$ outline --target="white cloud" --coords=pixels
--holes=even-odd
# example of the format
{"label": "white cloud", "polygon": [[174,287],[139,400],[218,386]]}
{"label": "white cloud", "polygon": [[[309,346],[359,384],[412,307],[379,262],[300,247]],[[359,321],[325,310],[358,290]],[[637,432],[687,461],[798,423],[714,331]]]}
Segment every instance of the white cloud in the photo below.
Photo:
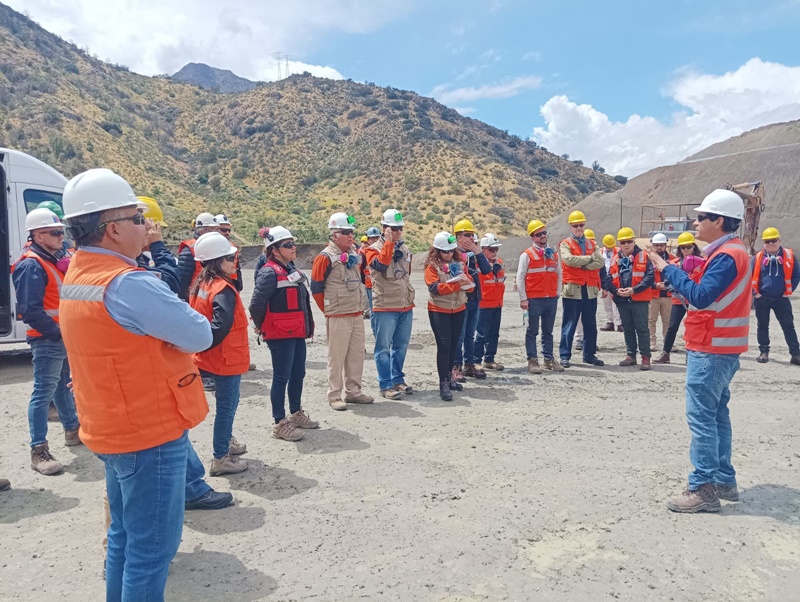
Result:
{"label": "white cloud", "polygon": [[588,104],[578,105],[565,96],[553,96],[540,108],[547,127],[534,128],[533,139],[556,154],[567,153],[588,163],[597,160],[610,172],[633,176],[655,167],[674,163],[710,145],[763,125],[800,118],[800,68],[768,62],[753,58],[736,70],[720,75],[701,74],[685,68],[663,92],[683,108],[666,123],[649,116],[631,115],[625,122],[614,122],[605,114]]}
{"label": "white cloud", "polygon": [[430,95],[443,104],[449,104],[475,101],[485,99],[499,99],[513,97],[526,90],[534,89],[541,86],[541,78],[534,76],[520,76],[515,79],[496,84],[491,84],[478,87],[471,87],[451,88],[447,85],[439,85],[434,88]]}
{"label": "white cloud", "polygon": [[215,67],[229,69],[238,75],[256,80],[274,80],[278,70],[272,55],[276,52],[290,54],[290,72],[307,70],[322,76],[341,76],[332,67],[309,65],[301,62],[302,57],[312,51],[325,35],[336,32],[361,34],[372,31],[408,12],[413,0],[372,0],[367,3],[350,0],[295,0],[288,2],[273,0],[240,0],[236,3],[213,0],[164,0],[158,2],[91,0],[2,0],[16,10],[23,11],[45,28],[89,50],[100,58],[126,65],[133,71],[148,75],[174,72],[188,62],[202,62]]}
{"label": "white cloud", "polygon": [[457,112],[463,116],[466,116],[475,113],[477,109],[473,107],[453,107]]}
{"label": "white cloud", "polygon": [[542,59],[542,52],[538,51],[533,51],[525,53],[522,57],[522,60],[530,61],[538,61]]}

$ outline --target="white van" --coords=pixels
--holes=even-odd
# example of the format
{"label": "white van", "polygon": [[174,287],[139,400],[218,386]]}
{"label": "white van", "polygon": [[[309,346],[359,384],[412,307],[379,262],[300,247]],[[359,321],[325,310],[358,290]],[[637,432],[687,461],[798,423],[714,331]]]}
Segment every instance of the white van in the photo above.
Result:
{"label": "white van", "polygon": [[44,201],[53,201],[61,205],[63,190],[68,180],[56,170],[39,160],[22,152],[0,147],[0,344],[24,342],[27,326],[16,316],[16,298],[11,279],[11,267],[18,260],[28,236],[24,224],[27,213]]}

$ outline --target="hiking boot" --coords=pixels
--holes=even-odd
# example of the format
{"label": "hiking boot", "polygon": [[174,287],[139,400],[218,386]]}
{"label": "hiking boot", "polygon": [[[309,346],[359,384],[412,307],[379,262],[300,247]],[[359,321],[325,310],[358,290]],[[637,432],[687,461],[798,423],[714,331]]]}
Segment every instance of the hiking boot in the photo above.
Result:
{"label": "hiking boot", "polygon": [[578,351],[582,351],[583,349],[583,342],[582,340],[580,341],[576,341],[575,346],[576,350]]}
{"label": "hiking boot", "polygon": [[380,395],[385,398],[390,400],[394,400],[402,398],[402,394],[400,391],[393,389],[380,390]]}
{"label": "hiking boot", "polygon": [[273,437],[277,439],[281,439],[292,442],[301,440],[304,436],[304,433],[295,426],[288,418],[284,417],[281,421],[276,424],[273,429]]}
{"label": "hiking boot", "polygon": [[478,366],[474,364],[464,364],[464,376],[473,378],[478,379],[485,379],[487,376],[484,370]]}
{"label": "hiking boot", "polygon": [[11,488],[11,484],[9,480],[8,479],[0,478],[0,491],[4,491],[9,489]]}
{"label": "hiking boot", "polygon": [[335,410],[339,411],[343,411],[347,409],[346,403],[339,398],[329,401],[330,407]]}
{"label": "hiking boot", "polygon": [[345,400],[347,403],[362,404],[371,404],[374,402],[374,398],[370,396],[361,393],[357,396],[353,397],[346,397]]}
{"label": "hiking boot", "polygon": [[204,377],[201,378],[204,391],[210,391],[212,392],[216,390],[216,385],[214,377]]}
{"label": "hiking boot", "polygon": [[225,492],[217,492],[212,489],[199,498],[185,502],[185,510],[212,510],[221,509],[226,507],[233,503],[233,497],[231,493]]}
{"label": "hiking boot", "polygon": [[731,501],[739,501],[739,494],[738,490],[737,485],[728,486],[720,484],[715,484],[718,497],[722,500]]}
{"label": "hiking boot", "polygon": [[616,329],[613,322],[607,322],[604,327],[602,327],[598,330],[608,332],[612,332]]}
{"label": "hiking boot", "polygon": [[635,357],[630,355],[627,355],[623,360],[619,362],[619,366],[628,367],[637,365],[637,361]]}
{"label": "hiking boot", "polygon": [[567,359],[561,359],[559,363],[562,368],[570,368],[571,366],[570,361]]}
{"label": "hiking boot", "polygon": [[540,366],[537,358],[528,359],[527,366],[528,372],[532,374],[541,374],[542,370]]}
{"label": "hiking boot", "polygon": [[246,462],[233,455],[230,452],[221,458],[212,458],[211,466],[209,472],[209,476],[217,476],[227,474],[235,474],[240,473],[246,470],[247,466]]}
{"label": "hiking boot", "polygon": [[65,442],[65,446],[75,446],[80,445],[83,443],[79,435],[79,429],[78,428],[71,430],[64,430]]}
{"label": "hiking boot", "polygon": [[622,325],[621,324],[616,327],[617,332],[624,332],[624,329]]}
{"label": "hiking boot", "polygon": [[504,365],[494,362],[484,362],[483,365],[484,369],[499,371],[505,370],[504,369]]}
{"label": "hiking boot", "polygon": [[652,369],[651,362],[651,358],[649,357],[642,356],[641,361],[640,370],[644,371],[648,371]]}
{"label": "hiking boot", "polygon": [[254,371],[258,368],[257,367],[255,363],[249,363],[248,371]]}
{"label": "hiking boot", "polygon": [[660,364],[670,364],[670,353],[663,351],[659,357],[657,359],[653,360],[653,363]]}
{"label": "hiking boot", "polygon": [[297,428],[306,429],[315,429],[319,428],[319,422],[311,419],[307,413],[301,409],[294,413],[288,416],[287,420]]}
{"label": "hiking boot", "polygon": [[467,381],[462,371],[461,365],[457,365],[452,368],[451,375],[451,381],[454,381],[458,383],[463,383]]}
{"label": "hiking boot", "polygon": [[766,363],[769,361],[768,354],[769,353],[763,352],[757,357],[756,361],[759,363]]}
{"label": "hiking boot", "polygon": [[48,422],[58,422],[60,421],[57,409],[53,403],[50,403],[48,411]]}
{"label": "hiking boot", "polygon": [[236,456],[241,455],[246,453],[247,449],[246,444],[238,442],[238,440],[233,436],[232,436],[229,443],[229,453]]}
{"label": "hiking boot", "polygon": [[712,483],[707,483],[702,485],[694,491],[686,489],[682,494],[667,501],[666,504],[669,509],[674,512],[685,513],[708,512],[716,512],[720,510],[720,501],[715,487]]}
{"label": "hiking boot", "polygon": [[452,401],[453,397],[449,385],[448,379],[440,381],[440,394],[439,392],[440,398],[444,401]]}
{"label": "hiking boot", "polygon": [[462,391],[463,389],[463,385],[459,382],[455,381],[452,377],[452,372],[449,377],[446,379],[448,382],[449,389],[452,391]]}
{"label": "hiking boot", "polygon": [[595,356],[594,357],[588,358],[584,358],[584,363],[598,367],[602,367],[605,365],[603,361]]}
{"label": "hiking boot", "polygon": [[556,372],[563,372],[564,368],[561,364],[554,359],[544,359],[544,368],[551,371]]}
{"label": "hiking boot", "polygon": [[793,365],[797,365],[800,366],[800,355],[792,355],[789,363]]}
{"label": "hiking boot", "polygon": [[400,383],[393,386],[393,389],[400,392],[409,395],[414,393],[412,392],[414,392],[412,387],[404,383]]}
{"label": "hiking boot", "polygon": [[59,462],[50,454],[48,444],[44,443],[36,446],[31,449],[31,466],[35,471],[48,476],[58,474],[63,471],[63,465]]}

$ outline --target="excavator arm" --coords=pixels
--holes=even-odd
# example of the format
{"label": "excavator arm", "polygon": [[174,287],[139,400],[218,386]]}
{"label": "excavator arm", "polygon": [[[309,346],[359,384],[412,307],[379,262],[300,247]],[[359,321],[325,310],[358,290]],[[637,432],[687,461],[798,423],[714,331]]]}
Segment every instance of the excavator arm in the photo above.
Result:
{"label": "excavator arm", "polygon": [[765,211],[764,198],[764,187],[762,182],[758,182],[735,184],[725,184],[724,188],[735,192],[742,197],[745,207],[745,213],[741,228],[741,232],[740,237],[746,248],[748,248],[751,255],[755,255],[755,243],[757,236],[761,213]]}

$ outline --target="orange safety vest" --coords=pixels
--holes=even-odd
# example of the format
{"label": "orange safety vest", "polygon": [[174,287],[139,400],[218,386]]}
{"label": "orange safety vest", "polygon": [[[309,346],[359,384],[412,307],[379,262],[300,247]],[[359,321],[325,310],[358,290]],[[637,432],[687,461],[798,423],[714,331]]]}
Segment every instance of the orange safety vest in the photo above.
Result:
{"label": "orange safety vest", "polygon": [[[631,257],[632,258],[632,274],[631,287],[634,287],[641,283],[646,273],[647,264],[649,260],[644,250]],[[613,258],[609,269],[609,273],[615,286],[620,289],[620,278],[618,262],[619,256],[615,254]],[[634,294],[629,298],[633,301],[649,301],[652,297],[650,289],[646,289]]]}
{"label": "orange safety vest", "polygon": [[[792,283],[791,279],[795,258],[791,249],[783,249],[783,267],[785,282],[785,290],[784,295],[789,297],[792,293]],[[757,253],[755,257],[754,264],[755,265],[752,278],[752,289],[754,294],[760,294],[760,276],[762,267],[763,255],[763,250]]]}
{"label": "orange safety vest", "polygon": [[[12,274],[18,263],[24,259],[29,258],[35,259],[40,265],[47,276],[47,283],[43,300],[43,308],[46,314],[52,318],[56,323],[59,323],[59,309],[60,293],[64,276],[53,264],[40,256],[31,249],[28,248],[11,268]],[[29,328],[26,332],[27,337],[42,337],[43,335],[33,328]],[[18,313],[17,318],[22,320],[22,316]]]}
{"label": "orange safety vest", "polygon": [[[196,242],[196,238],[188,239],[181,242],[178,248],[178,256],[184,248],[188,248],[190,251],[193,258],[195,257],[194,247]],[[190,289],[196,280],[202,268],[201,262],[195,260],[195,268],[190,284]]]}
{"label": "orange safety vest", "polygon": [[721,354],[740,354],[748,350],[751,302],[750,277],[750,258],[744,246],[736,237],[723,244],[708,257],[700,272],[698,282],[702,282],[702,276],[717,254],[728,254],[734,259],[736,268],[735,276],[730,284],[710,306],[704,309],[698,309],[690,305],[685,320],[685,334],[686,348],[692,351]]}
{"label": "orange safety vest", "polygon": [[[599,269],[590,271],[577,267],[568,266],[565,262],[562,266],[562,275],[564,284],[569,284],[573,283],[581,286],[585,285],[599,287],[600,283]],[[571,236],[562,241],[562,244],[566,242],[570,248],[571,254],[575,256],[587,255],[591,255],[595,252],[596,245],[595,241],[586,238],[586,253],[582,251],[579,243]]]}
{"label": "orange safety vest", "polygon": [[[656,288],[656,284],[662,282],[662,273],[658,270],[654,270],[654,283],[651,289],[652,294],[652,298],[661,298],[661,290]],[[667,262],[671,264],[676,260],[675,256],[668,254]],[[672,293],[666,290],[666,297],[672,297]]]}
{"label": "orange safety vest", "polygon": [[204,316],[211,322],[213,318],[213,301],[215,296],[229,286],[236,294],[236,301],[233,324],[229,333],[219,344],[205,351],[194,354],[194,362],[202,371],[221,376],[228,376],[244,374],[248,371],[250,360],[247,325],[247,317],[240,296],[233,285],[221,278],[216,278],[212,282],[200,284],[196,294],[191,295],[189,300],[191,307]]}
{"label": "orange safety vest", "polygon": [[526,298],[550,298],[558,296],[558,275],[557,271],[559,259],[555,252],[552,258],[548,259],[531,246],[524,251],[527,256],[529,261],[525,279],[525,284]]}
{"label": "orange safety vest", "polygon": [[[163,340],[130,332],[118,324],[109,314],[104,303],[106,288],[114,278],[125,273],[145,270],[130,265],[119,257],[80,250],[73,257],[62,287],[60,307],[60,325],[71,368],[77,410],[80,421],[80,437],[89,449],[98,454],[127,453],[151,448],[180,438],[184,431],[197,425],[207,416],[208,408],[199,374],[190,354],[180,351]],[[141,311],[153,311],[152,307]]]}
{"label": "orange safety vest", "polygon": [[485,275],[479,272],[481,284],[481,293],[482,297],[479,303],[479,308],[497,308],[503,306],[503,299],[505,291],[505,284],[506,278],[501,259],[497,258],[497,262],[502,268],[495,274],[493,268],[489,273]]}

